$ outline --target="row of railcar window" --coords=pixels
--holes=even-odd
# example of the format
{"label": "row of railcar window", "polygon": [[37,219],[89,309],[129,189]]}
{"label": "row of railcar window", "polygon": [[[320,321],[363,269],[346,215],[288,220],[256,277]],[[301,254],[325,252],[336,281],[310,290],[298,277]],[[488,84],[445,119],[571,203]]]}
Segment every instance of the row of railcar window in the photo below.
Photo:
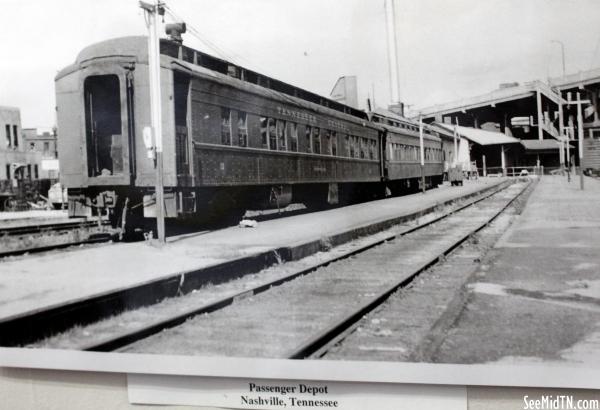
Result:
{"label": "row of railcar window", "polygon": [[[420,161],[420,150],[419,146],[410,145],[394,143],[390,143],[389,159],[393,161]],[[442,150],[437,148],[425,147],[424,156],[425,161],[442,161],[443,157]]]}
{"label": "row of railcar window", "polygon": [[[395,121],[392,119],[383,118],[378,116],[374,116],[373,121],[377,123],[382,123],[399,128],[404,129],[410,130],[415,132],[419,132],[419,126],[410,124],[407,124],[399,121]],[[423,131],[425,135],[426,134],[430,135],[431,133],[425,127]]]}
{"label": "row of railcar window", "polygon": [[[258,116],[260,129],[260,148],[277,151],[299,152],[301,147],[299,141],[299,129],[305,128],[303,133],[305,142],[302,146],[304,152],[317,154],[374,160],[378,159],[377,141],[373,139],[342,133],[327,129],[264,116]],[[254,116],[243,111],[221,107],[221,133],[220,144],[229,146],[249,147],[248,118]],[[344,150],[340,151],[337,147],[344,141]]]}

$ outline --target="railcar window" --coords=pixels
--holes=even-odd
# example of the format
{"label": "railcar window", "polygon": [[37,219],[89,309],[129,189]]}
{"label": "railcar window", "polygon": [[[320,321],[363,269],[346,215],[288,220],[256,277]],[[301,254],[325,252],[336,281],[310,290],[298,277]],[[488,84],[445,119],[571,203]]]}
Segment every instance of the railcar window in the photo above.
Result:
{"label": "railcar window", "polygon": [[190,63],[194,63],[194,50],[190,48],[183,46],[181,49],[182,59],[185,61]]}
{"label": "railcar window", "polygon": [[375,156],[376,155],[375,150],[375,142],[374,140],[370,140],[369,143],[369,158],[372,160],[376,159]]}
{"label": "railcar window", "polygon": [[314,126],[313,131],[313,153],[318,154],[322,153],[321,152],[321,141],[320,128]]}
{"label": "railcar window", "polygon": [[273,119],[269,119],[269,128],[268,126],[269,132],[269,149],[273,150],[277,150],[277,138],[276,121]]}
{"label": "railcar window", "polygon": [[11,147],[12,145],[11,130],[10,125],[5,125],[6,135],[6,145],[7,147]]}
{"label": "railcar window", "polygon": [[346,134],[344,139],[345,145],[346,157],[352,157],[351,149],[350,136]]}
{"label": "railcar window", "polygon": [[279,150],[285,151],[287,148],[286,131],[285,133],[286,126],[286,122],[282,120],[277,120],[276,123],[277,130],[277,134],[279,141]]}
{"label": "railcar window", "polygon": [[329,130],[324,130],[325,140],[323,152],[323,154],[330,155],[332,151],[331,140],[331,131]]}
{"label": "railcar window", "polygon": [[160,54],[168,55],[169,56],[174,58],[178,58],[179,56],[179,45],[171,42],[166,41],[162,40],[164,41],[160,41]]}
{"label": "railcar window", "polygon": [[288,122],[288,135],[290,143],[290,151],[295,152],[299,151],[298,150],[298,133],[297,124],[292,122]]}
{"label": "railcar window", "polygon": [[366,139],[362,137],[360,139],[360,158],[362,159],[366,158]]}
{"label": "railcar window", "polygon": [[268,149],[269,145],[268,144],[268,118],[264,117],[260,117],[261,142],[262,148]]}
{"label": "railcar window", "polygon": [[306,126],[305,131],[306,143],[307,148],[307,152],[311,153],[312,151],[312,127],[310,126]]}
{"label": "railcar window", "polygon": [[231,113],[230,109],[222,107],[221,110],[221,141],[223,145],[231,145],[232,141],[231,136],[232,133],[231,128]]}
{"label": "railcar window", "polygon": [[121,108],[120,82],[117,75],[99,75],[87,77],[84,82],[86,138],[88,173],[89,177],[102,176],[108,176],[123,173],[123,145]]}
{"label": "railcar window", "polygon": [[248,147],[248,139],[247,116],[247,112],[237,111],[238,119],[238,143],[240,147]]}
{"label": "railcar window", "polygon": [[337,156],[337,134],[334,130],[331,135],[332,140],[331,149],[331,155],[336,156]]}
{"label": "railcar window", "polygon": [[240,78],[240,71],[237,66],[232,65],[228,65],[227,68],[227,75],[236,78]]}

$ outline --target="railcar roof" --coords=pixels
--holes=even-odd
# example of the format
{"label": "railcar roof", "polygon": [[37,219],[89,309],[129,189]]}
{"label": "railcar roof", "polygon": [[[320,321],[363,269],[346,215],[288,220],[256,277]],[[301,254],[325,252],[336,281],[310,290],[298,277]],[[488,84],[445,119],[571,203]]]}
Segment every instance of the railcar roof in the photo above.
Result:
{"label": "railcar roof", "polygon": [[[401,116],[391,111],[380,108],[377,107],[368,113],[371,120],[375,118],[379,119],[376,125],[379,125],[387,130],[398,133],[406,133],[407,128],[402,128],[397,125],[401,124],[413,127],[419,127],[419,124],[407,118]],[[439,137],[424,132],[423,138],[428,140],[441,141]],[[423,124],[426,131],[431,131],[431,128],[427,124]]]}
{"label": "railcar roof", "polygon": [[[287,95],[295,99],[302,100],[363,120],[369,120],[365,112],[311,92],[234,64],[229,62],[167,39],[161,39],[161,54],[194,66],[206,68],[232,78],[283,94]],[[106,40],[86,47],[78,54],[75,64],[65,68],[58,73],[56,80],[72,71],[82,63],[99,58],[120,56],[125,57],[134,57],[137,63],[148,64],[147,37],[143,36],[131,36]]]}
{"label": "railcar roof", "polygon": [[365,119],[358,118],[349,114],[336,111],[331,108],[319,105],[281,92],[266,88],[231,77],[224,74],[207,69],[203,67],[179,60],[172,62],[173,68],[190,72],[192,75],[212,81],[238,89],[238,90],[260,95],[260,96],[286,104],[293,104],[302,108],[326,115],[349,121],[360,126],[368,126],[371,128],[381,129],[378,124],[374,124]]}

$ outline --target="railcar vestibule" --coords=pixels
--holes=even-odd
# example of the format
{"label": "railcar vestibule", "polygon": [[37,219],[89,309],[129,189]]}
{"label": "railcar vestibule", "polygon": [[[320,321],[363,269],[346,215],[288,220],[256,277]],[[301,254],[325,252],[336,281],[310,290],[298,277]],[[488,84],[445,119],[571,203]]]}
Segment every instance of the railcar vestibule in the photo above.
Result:
{"label": "railcar vestibule", "polygon": [[122,145],[123,145],[121,110],[120,82],[117,75],[94,75],[86,78],[84,84],[86,136],[88,176],[93,177],[121,174],[123,170]]}

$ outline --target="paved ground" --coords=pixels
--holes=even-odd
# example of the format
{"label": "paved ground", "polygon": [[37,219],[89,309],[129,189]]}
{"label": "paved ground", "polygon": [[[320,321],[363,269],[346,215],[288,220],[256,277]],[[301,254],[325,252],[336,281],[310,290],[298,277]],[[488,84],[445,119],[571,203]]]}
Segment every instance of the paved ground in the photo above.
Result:
{"label": "paved ground", "polygon": [[0,261],[0,319],[25,312],[95,295],[208,266],[238,257],[268,251],[279,247],[317,240],[323,237],[378,221],[410,213],[483,188],[501,182],[497,179],[469,183],[462,187],[445,187],[414,195],[377,201],[326,211],[261,222],[253,229],[243,229],[235,227],[198,235],[170,243],[160,250],[145,243],[133,243],[103,246],[11,259]]}
{"label": "paved ground", "polygon": [[467,303],[454,325],[448,331],[438,350],[427,359],[436,362],[463,363],[487,362],[510,363],[536,362],[579,363],[596,367],[600,364],[600,181],[586,178],[586,191],[580,191],[578,179],[568,184],[564,177],[543,177],[532,195],[523,213],[501,238],[467,286],[468,294]]}
{"label": "paved ground", "polygon": [[[405,362],[428,361],[431,352],[436,350],[449,328],[461,311],[466,293],[463,286],[479,267],[482,260],[518,216],[519,211],[523,209],[527,194],[534,190],[533,185],[497,218],[433,267],[423,272],[408,285],[394,294],[382,305],[364,317],[356,329],[344,338],[343,342],[330,349],[325,357],[329,360],[359,360]],[[513,192],[522,189],[522,185],[513,187]]]}

